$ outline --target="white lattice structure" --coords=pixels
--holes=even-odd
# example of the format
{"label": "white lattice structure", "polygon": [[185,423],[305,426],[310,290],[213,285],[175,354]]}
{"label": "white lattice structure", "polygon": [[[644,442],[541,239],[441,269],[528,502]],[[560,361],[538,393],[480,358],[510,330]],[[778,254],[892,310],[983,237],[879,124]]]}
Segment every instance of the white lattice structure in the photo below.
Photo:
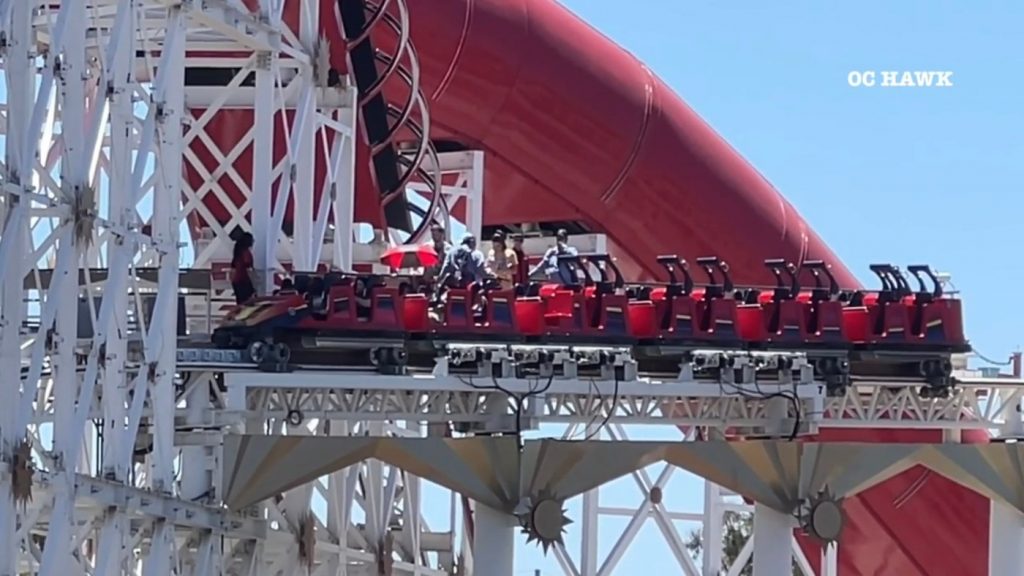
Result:
{"label": "white lattice structure", "polygon": [[[299,31],[282,25],[282,3],[262,0],[258,14],[231,0],[114,0],[72,1],[0,0],[0,46],[5,86],[0,251],[0,370],[3,394],[0,409],[0,575],[217,574],[450,574],[460,556],[472,558],[458,496],[446,495],[424,512],[422,480],[375,460],[359,464],[267,502],[261,514],[232,513],[222,507],[221,440],[229,429],[294,434],[420,435],[437,422],[482,420],[481,403],[501,403],[443,375],[426,383],[367,375],[339,384],[340,376],[298,372],[287,379],[178,357],[178,295],[202,294],[209,328],[217,279],[198,292],[183,286],[182,266],[205,270],[228,258],[230,229],[255,221],[256,263],[268,284],[282,262],[307,271],[322,263],[348,271],[354,262],[374,260],[376,246],[357,246],[352,228],[357,91],[347,79],[329,86],[316,2],[304,3]],[[559,383],[531,414],[535,424],[559,424],[620,440],[631,425],[656,424],[669,428],[777,427],[767,403],[684,382],[654,393],[652,383],[630,385],[612,396],[578,380]],[[945,399],[922,400],[911,387],[868,381],[833,399],[811,384],[802,396],[813,426],[924,426],[954,430],[1005,425],[1007,408],[1019,404],[1020,381],[978,380]],[[673,474],[669,467],[655,480],[642,471],[633,475],[645,498],[637,509],[600,505],[596,490],[584,496],[576,521],[583,539],[552,552],[567,574],[610,574],[645,518],[657,522],[684,574],[716,574],[720,553],[713,546],[697,568],[672,520],[698,521],[715,542],[722,510],[739,506],[708,485],[704,512],[673,512],[650,494]],[[466,228],[480,233],[483,153],[442,154],[435,169],[446,174],[445,196],[470,200]],[[255,110],[254,122],[233,150],[218,150],[205,128],[212,115],[231,109]],[[757,545],[785,562],[792,538],[785,518],[758,513]],[[603,516],[633,518],[607,558],[598,557],[597,543]],[[232,77],[223,87],[185,86],[186,68],[229,69]],[[487,562],[478,549],[475,575],[512,574],[513,567]],[[229,222],[220,225],[202,200],[215,194],[232,214]],[[278,232],[290,195],[296,232],[286,238]],[[235,171],[236,157],[252,145],[253,173]],[[248,200],[237,206],[219,183],[229,178]],[[189,145],[202,140],[216,161],[211,169]],[[283,158],[275,162],[273,146],[284,130],[289,134]],[[464,413],[430,412],[439,396]],[[478,515],[477,546],[488,551],[487,529]],[[317,153],[328,167],[322,182],[313,177]],[[194,189],[183,174],[194,170],[205,183]],[[285,122],[274,121],[281,107],[294,111]],[[317,188],[330,198],[313,211]],[[607,416],[609,426],[602,433],[593,426]],[[594,250],[602,251],[604,238],[592,238]]]}

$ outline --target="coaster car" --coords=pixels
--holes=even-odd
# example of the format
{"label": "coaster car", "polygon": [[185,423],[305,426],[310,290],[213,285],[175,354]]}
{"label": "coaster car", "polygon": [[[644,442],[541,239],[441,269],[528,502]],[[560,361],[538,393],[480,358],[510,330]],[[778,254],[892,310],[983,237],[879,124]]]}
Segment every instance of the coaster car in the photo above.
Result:
{"label": "coaster car", "polygon": [[729,273],[729,265],[716,257],[703,257],[695,260],[708,277],[708,284],[696,288],[687,262],[676,255],[658,256],[657,262],[666,270],[669,277],[668,284],[637,292],[637,296],[649,298],[652,310],[649,315],[641,301],[631,313],[637,334],[651,343],[731,346],[740,344],[739,319],[737,303],[734,297],[735,288]]}
{"label": "coaster car", "polygon": [[[843,313],[843,303],[839,301],[840,290],[828,266],[823,261],[806,261],[799,267],[782,259],[771,259],[763,262],[776,278],[776,286],[770,290],[749,289],[743,292],[743,301],[738,310],[742,338],[746,341],[784,347],[807,346],[845,347],[851,345],[846,336]],[[814,278],[815,286],[811,291],[801,291],[800,275],[806,271]],[[825,286],[822,279],[823,274],[828,280],[830,285]]]}
{"label": "coaster car", "polygon": [[844,318],[849,339],[855,343],[874,348],[881,346],[920,348],[928,347],[946,349],[956,352],[967,352],[969,348],[963,332],[961,300],[945,297],[940,280],[927,265],[912,265],[907,268],[918,282],[918,291],[913,291],[900,269],[892,264],[873,264],[870,268],[881,280],[882,290],[865,294],[855,293],[844,310]]}
{"label": "coaster car", "polygon": [[282,341],[290,337],[307,335],[352,338],[404,338],[410,333],[421,333],[427,331],[427,296],[413,293],[401,286],[388,286],[380,276],[358,276],[330,273],[325,275],[298,274],[294,279],[294,289],[281,291],[275,295],[257,298],[230,310],[212,336],[214,343],[221,347],[245,347],[255,340]]}
{"label": "coaster car", "polygon": [[450,335],[459,335],[484,340],[514,340],[523,336],[523,329],[520,325],[520,317],[530,315],[528,310],[533,303],[517,300],[515,288],[504,288],[500,280],[493,278],[489,278],[461,287],[451,287],[446,290],[443,320],[432,321],[430,327],[432,332],[441,336]]}
{"label": "coaster car", "polygon": [[[683,347],[826,349],[825,356],[844,350],[865,358],[864,354],[902,355],[901,363],[930,354],[936,358],[970,350],[963,334],[961,302],[944,294],[939,279],[928,266],[908,266],[919,287],[912,291],[905,275],[892,264],[871,265],[882,286],[877,292],[841,291],[826,262],[808,261],[798,266],[780,259],[764,261],[777,280],[774,288],[735,288],[727,264],[715,256],[696,259],[708,282],[698,287],[685,260],[672,254],[656,260],[667,271],[668,283],[627,287],[619,270],[609,255],[563,256],[558,259],[561,280],[510,287],[491,279],[447,291],[443,320],[430,320],[427,295],[411,290],[423,279],[339,274],[297,274],[292,287],[233,308],[214,332],[212,341],[219,347],[243,348],[259,343],[281,357],[287,353],[274,347],[294,344],[295,340],[349,342],[351,347],[373,348],[386,340],[399,347],[409,339],[551,343],[620,346],[627,345]],[[809,279],[814,285],[805,289],[800,279]]]}
{"label": "coaster car", "polygon": [[[571,321],[567,327],[564,322],[557,325],[560,333],[567,336],[582,335],[589,339],[604,338],[611,342],[623,342],[633,339],[636,335],[629,312],[630,300],[626,294],[624,280],[619,269],[608,254],[598,254],[582,259],[578,256],[559,256],[559,265],[563,270],[562,277],[572,281],[562,286],[562,291],[569,291],[573,295]],[[599,278],[595,280],[592,275],[590,264],[598,271]],[[548,332],[552,335],[558,334],[553,331]]]}
{"label": "coaster car", "polygon": [[[574,255],[563,255],[558,258],[560,282],[532,283],[512,289],[491,286],[487,282],[479,283],[464,291],[449,291],[445,325],[439,332],[450,333],[469,329],[473,335],[485,334],[492,336],[512,335],[533,341],[544,339],[584,343],[624,343],[633,336],[627,312],[629,301],[625,294],[622,274],[608,255],[593,255],[584,259]],[[473,309],[466,302],[481,303],[483,311],[471,322],[466,311]],[[599,277],[595,281],[589,265],[596,267]]]}

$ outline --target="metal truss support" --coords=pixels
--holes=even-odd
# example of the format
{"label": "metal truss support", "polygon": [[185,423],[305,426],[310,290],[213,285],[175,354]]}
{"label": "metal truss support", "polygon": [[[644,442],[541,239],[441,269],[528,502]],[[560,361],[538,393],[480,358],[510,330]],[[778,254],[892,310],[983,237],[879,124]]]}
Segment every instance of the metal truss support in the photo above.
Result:
{"label": "metal truss support", "polygon": [[[189,59],[195,66],[234,72],[225,87],[187,86],[186,99],[196,113],[186,137],[186,164],[195,176],[186,190],[187,210],[194,235],[194,266],[211,268],[223,282],[223,269],[232,259],[232,232],[237,229],[253,233],[255,241],[254,259],[261,291],[272,290],[274,275],[289,269],[312,271],[322,262],[349,271],[354,207],[355,118],[356,88],[346,85],[328,85],[327,45],[319,35],[321,17],[318,5],[303,3],[299,12],[299,29],[291,32],[282,21],[284,2],[260,1],[260,18],[269,23],[274,45],[294,43],[308,58],[279,58],[281,52],[262,50],[240,56]],[[243,110],[253,112],[252,124],[235,139],[220,140],[216,122],[219,115]],[[239,174],[236,162],[250,145],[253,161],[251,174]],[[222,178],[246,195],[241,203],[231,197]],[[221,205],[230,218],[223,223],[209,209],[209,205]],[[281,228],[290,205],[293,221],[289,230]],[[254,85],[246,84],[250,75],[255,77]],[[341,241],[331,248],[334,237]],[[316,206],[315,197],[325,199]]]}
{"label": "metal truss support", "polygon": [[[0,420],[0,574],[209,574],[237,571],[242,561],[256,559],[252,573],[260,573],[266,530],[262,520],[231,516],[218,506],[221,450],[209,425],[219,390],[209,375],[183,380],[175,368],[182,218],[204,216],[193,190],[183,189],[183,163],[193,161],[186,143],[202,136],[187,107],[218,109],[207,90],[186,85],[185,66],[236,67],[247,49],[288,52],[290,66],[301,68],[294,95],[286,91],[281,105],[308,112],[295,126],[306,135],[283,163],[298,170],[295,187],[302,214],[312,212],[312,154],[306,154],[315,137],[309,108],[321,91],[313,76],[318,24],[314,16],[294,43],[278,28],[222,2],[186,3],[144,0],[37,2],[0,2],[5,90],[0,246],[0,371],[6,376]],[[247,106],[245,89],[219,91],[227,105]],[[306,260],[316,259],[316,240],[299,246]],[[221,56],[195,57],[196,41]],[[204,174],[215,187],[224,173]],[[276,77],[270,95],[280,93]],[[103,281],[92,281],[98,266]]]}
{"label": "metal truss support", "polygon": [[[274,418],[285,418],[290,410],[300,409],[308,416],[376,421],[396,417],[438,422],[450,421],[485,424],[493,419],[493,410],[487,407],[494,395],[474,390],[470,380],[448,377],[443,371],[435,375],[367,377],[354,372],[306,372],[299,380],[292,375],[261,374],[244,371],[225,374],[226,388],[246,398],[246,409]],[[576,436],[588,434],[578,431],[600,421],[609,423],[598,433],[613,440],[626,438],[624,424],[668,422],[685,427],[691,437],[698,426],[705,437],[726,422],[755,427],[768,434],[791,433],[783,417],[784,402],[757,402],[729,415],[713,416],[714,405],[721,409],[728,395],[719,387],[709,382],[644,381],[620,382],[617,400],[605,381],[578,382],[556,378],[537,406],[526,408],[537,423],[569,423]],[[702,514],[670,511],[661,498],[674,468],[666,467],[656,479],[643,470],[632,475],[645,500],[636,511],[602,505],[598,491],[583,498],[583,510],[575,518],[584,535],[579,555],[570,554],[567,548],[556,544],[552,555],[568,574],[611,574],[647,519],[655,520],[683,574],[715,574],[715,551],[708,552],[703,570],[697,568],[673,522],[684,520],[704,524],[704,543],[721,542],[719,527],[717,537],[715,523],[727,510],[751,514],[754,507],[731,501],[717,488],[709,485],[707,496],[713,505]],[[1000,399],[994,392],[1014,393],[1021,388],[1017,380],[975,380],[963,378],[957,408],[947,405],[948,399],[918,400],[921,411],[911,410],[917,418],[932,419],[946,426],[952,438],[964,427],[986,427],[988,422],[1012,409],[1008,399]],[[834,426],[864,427],[864,418],[893,419],[893,407],[874,403],[880,397],[874,384],[861,382],[856,393],[842,397],[843,409],[823,415]],[[627,528],[606,558],[598,557],[590,543],[598,536],[601,519],[610,515],[631,517]],[[793,558],[807,574],[810,566],[792,535],[793,519],[788,516],[786,558]],[[808,403],[807,414],[812,415],[821,406],[816,385],[797,391]],[[662,393],[689,407],[685,416],[662,412],[666,405]],[[502,386],[513,392],[530,390],[533,382],[499,378]],[[739,570],[752,558],[757,538],[751,538],[738,561]],[[892,402],[906,394],[909,386],[889,385]],[[982,414],[972,411],[973,398],[990,397]],[[761,526],[772,519],[770,510],[761,510]],[[614,408],[608,404],[611,399],[622,404]],[[836,558],[831,551],[824,564],[827,575],[828,557]],[[767,548],[775,548],[769,535]],[[857,407],[856,401],[872,403]],[[652,412],[643,408],[649,402]],[[581,569],[586,562],[592,569]]]}
{"label": "metal truss support", "polygon": [[[442,181],[441,192],[442,197],[440,217],[448,219],[444,223],[450,239],[457,242],[458,238],[452,238],[452,228],[459,227],[479,238],[482,229],[483,200],[484,152],[476,150],[438,153],[437,160]],[[382,242],[354,243],[336,248],[336,252],[340,251],[335,265],[342,270],[351,270],[344,265],[346,250],[351,250],[350,264],[377,264],[380,259],[380,253],[391,242],[398,243],[402,238],[392,237]],[[413,205],[426,210],[432,193],[425,182],[413,181],[407,187]],[[423,162],[424,171],[435,173],[434,161],[428,157]],[[462,222],[455,218],[455,213],[463,214]],[[339,241],[340,232],[335,235],[335,242]],[[342,205],[347,207],[349,200]]]}
{"label": "metal truss support", "polygon": [[[435,423],[450,422],[486,424],[494,419],[496,410],[508,418],[514,411],[509,399],[475,387],[472,376],[434,375],[387,376],[372,371],[309,371],[298,379],[291,375],[240,371],[227,373],[224,378],[226,387],[248,398],[249,407],[279,418],[285,417],[290,409],[300,409],[306,414],[329,419],[379,420],[418,420]],[[555,378],[543,394],[537,394],[538,379],[499,378],[496,383],[514,394],[535,394],[526,405],[526,413],[538,423],[577,423],[590,420],[627,424],[670,424],[690,426],[713,426],[725,421],[734,422],[736,426],[761,431],[774,421],[765,415],[767,403],[763,396],[781,390],[796,394],[806,414],[814,414],[823,401],[816,384],[783,385],[769,381],[748,385],[736,384],[726,393],[717,383],[704,381],[638,379],[630,382],[576,378]],[[813,418],[808,418],[803,425],[813,424]]]}
{"label": "metal truss support", "polygon": [[[580,527],[579,554],[573,554],[574,544],[555,545],[552,550],[552,567],[559,567],[566,576],[608,576],[622,570],[621,562],[649,520],[655,525],[663,538],[660,542],[645,541],[645,550],[658,548],[659,568],[669,564],[668,571],[691,576],[740,575],[751,564],[756,540],[752,534],[743,545],[733,563],[724,563],[723,519],[726,514],[740,514],[750,518],[756,517],[754,505],[744,503],[739,497],[709,482],[704,482],[705,501],[701,510],[681,510],[666,501],[666,493],[672,492],[672,482],[687,473],[667,465],[659,471],[640,470],[606,487],[593,491],[580,499],[582,505],[574,517],[580,523],[592,521],[593,527]],[[787,520],[789,528],[780,533],[787,539],[782,554],[793,558],[805,576],[834,576],[835,572],[814,574],[792,531],[793,519],[779,515]],[[613,489],[615,500],[627,499],[632,488],[638,490],[641,502],[636,508],[602,504],[601,494]],[[630,440],[627,426],[610,424],[592,438],[605,437],[610,440]],[[697,428],[687,427],[684,432],[668,432],[664,440],[697,441]],[[577,423],[569,426],[563,435],[565,439],[579,438],[586,423]],[[612,543],[604,556],[588,546],[588,539]],[[694,558],[689,547],[695,536],[699,536],[701,554],[699,560]],[[607,521],[613,519],[616,524],[627,521],[623,530],[609,531]],[[700,529],[689,534],[679,532],[681,522]],[[593,569],[583,569],[589,558]],[[792,573],[788,563],[784,574]],[[701,436],[710,431],[702,429]]]}
{"label": "metal truss support", "polygon": [[[432,530],[420,506],[419,481],[411,475],[375,460],[370,460],[333,473],[313,483],[287,492],[281,498],[264,502],[262,514],[271,520],[273,528],[267,539],[253,542],[262,551],[257,574],[295,573],[310,565],[316,566],[315,574],[343,565],[351,573],[387,573],[388,566],[395,575],[445,576],[455,570],[454,528],[447,531]],[[236,414],[246,414],[242,424],[235,424],[235,431],[262,430],[285,435],[324,435],[419,436],[419,426],[405,427],[382,421],[362,423],[351,420],[327,420],[308,417],[298,405],[285,417],[275,418],[247,408],[245,395],[236,387],[229,389],[225,408]],[[427,567],[426,557],[437,554],[433,567]]]}
{"label": "metal truss support", "polygon": [[[463,222],[459,222],[467,233],[480,237],[483,224],[484,186],[484,153],[480,151],[438,153],[439,170],[442,177],[442,187],[443,203],[449,218],[447,229],[451,230],[450,224],[454,222],[451,215],[456,210],[464,214]],[[430,194],[430,187],[424,183],[416,182],[409,185],[409,190],[422,195]],[[423,165],[425,170],[434,171],[433,161],[427,158]],[[451,240],[458,241],[458,237]]]}
{"label": "metal truss support", "polygon": [[[575,563],[565,546],[557,545],[554,550],[556,559],[567,575],[609,576],[615,574],[623,557],[649,519],[657,526],[667,547],[667,554],[675,560],[674,568],[688,576],[699,576],[699,572],[676,525],[677,520],[695,521],[701,517],[700,513],[672,510],[663,500],[663,493],[678,469],[666,464],[653,479],[646,469],[635,472],[621,482],[638,490],[642,498],[640,506],[635,509],[605,506],[601,504],[601,495],[606,489],[600,488],[587,493],[582,497],[580,517],[582,523],[579,562]],[[563,437],[569,439],[578,437],[582,428],[585,437],[598,438],[604,436],[613,441],[630,439],[626,427],[619,424],[610,424],[601,431],[595,424],[570,424]],[[605,533],[602,529],[603,520],[611,517],[628,518],[628,524],[602,559],[597,546]],[[692,440],[692,434],[672,433],[682,441]]]}

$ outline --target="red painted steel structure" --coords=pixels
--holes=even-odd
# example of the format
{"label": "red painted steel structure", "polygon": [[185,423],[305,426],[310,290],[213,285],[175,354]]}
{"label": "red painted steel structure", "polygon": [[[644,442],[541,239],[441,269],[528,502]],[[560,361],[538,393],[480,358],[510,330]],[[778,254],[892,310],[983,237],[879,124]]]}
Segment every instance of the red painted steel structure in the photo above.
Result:
{"label": "red painted steel structure", "polygon": [[[486,224],[575,220],[613,239],[624,272],[655,275],[655,255],[676,251],[688,257],[716,254],[730,262],[737,282],[770,282],[761,261],[768,257],[832,261],[841,284],[852,287],[858,283],[795,209],[748,163],[641,62],[552,0],[411,0],[408,4],[435,140],[450,140],[487,153],[485,219]],[[935,474],[915,468],[847,502],[848,526],[840,548],[840,572],[847,575],[987,575],[988,501]],[[367,146],[357,150],[357,220],[380,222],[380,209],[370,173]],[[230,150],[251,123],[251,111],[222,112],[207,128],[222,151]],[[937,441],[940,433],[908,430],[848,431],[826,431],[822,437],[881,441]],[[345,46],[335,21],[322,30],[331,42],[333,67],[345,69]],[[243,178],[251,173],[251,147],[234,165]],[[207,207],[216,219],[226,221],[228,212],[210,195]],[[321,0],[321,14],[336,14],[335,0]],[[242,192],[222,178],[234,202],[242,203]],[[202,143],[192,149],[205,161],[215,164]],[[296,22],[297,1],[290,0],[287,21]],[[813,564],[818,564],[813,544],[804,542]],[[194,172],[188,176],[196,188],[202,181]],[[964,440],[985,441],[983,433]]]}

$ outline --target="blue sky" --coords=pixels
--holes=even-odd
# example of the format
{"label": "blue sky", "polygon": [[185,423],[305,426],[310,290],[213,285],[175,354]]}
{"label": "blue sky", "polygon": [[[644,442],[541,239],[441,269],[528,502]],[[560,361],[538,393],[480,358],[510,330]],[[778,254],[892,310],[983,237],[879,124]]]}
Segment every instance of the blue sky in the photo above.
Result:
{"label": "blue sky", "polygon": [[[951,274],[964,299],[969,336],[979,352],[1001,360],[1021,344],[1021,307],[1002,302],[1014,287],[1024,284],[1021,228],[1024,223],[1024,117],[1019,95],[1024,91],[1024,3],[1007,1],[872,0],[850,3],[797,0],[784,2],[669,0],[636,0],[626,3],[597,0],[562,0],[563,4],[646,63],[771,181],[866,284],[876,285],[866,266],[871,262],[928,263]],[[953,70],[952,89],[850,88],[846,76],[853,70],[907,70]],[[678,574],[678,567],[651,521],[616,570],[617,574]],[[668,504],[699,511],[702,494],[700,481],[680,478],[665,494]],[[531,546],[518,553],[517,574],[561,574],[553,560],[542,560]],[[635,505],[640,495],[630,479],[602,491],[602,505]],[[605,555],[627,520],[602,520],[601,556]]]}

